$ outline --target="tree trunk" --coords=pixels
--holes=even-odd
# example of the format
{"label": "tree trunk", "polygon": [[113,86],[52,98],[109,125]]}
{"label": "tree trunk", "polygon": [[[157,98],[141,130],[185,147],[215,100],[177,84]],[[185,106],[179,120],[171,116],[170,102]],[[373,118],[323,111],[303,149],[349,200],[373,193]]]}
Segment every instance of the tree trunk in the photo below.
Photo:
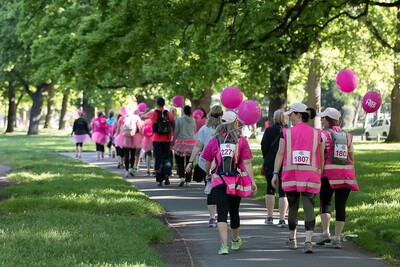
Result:
{"label": "tree trunk", "polygon": [[69,97],[69,92],[68,90],[63,93],[62,105],[60,113],[59,126],[58,130],[62,130],[65,129],[65,118],[67,110]]}
{"label": "tree trunk", "polygon": [[397,60],[394,71],[395,81],[395,83],[391,93],[391,123],[388,138],[387,136],[386,142],[400,142],[400,64],[399,66],[400,60],[400,54],[398,53],[394,56],[398,59]]}
{"label": "tree trunk", "polygon": [[[322,111],[321,110],[321,73],[319,63],[320,62],[316,59],[310,59],[310,65],[309,69],[307,85],[308,99],[308,104],[307,102],[308,107],[313,107],[316,111],[317,113]],[[313,119],[315,120],[310,120],[309,124],[314,127],[317,128],[321,128],[321,120],[318,118]]]}
{"label": "tree trunk", "polygon": [[400,142],[400,36],[399,38],[400,30],[400,8],[397,6],[397,16],[396,29],[397,35],[396,33],[397,38],[394,50],[394,86],[391,93],[391,123],[388,138],[387,136],[386,142]]}
{"label": "tree trunk", "polygon": [[83,93],[83,109],[85,116],[84,114],[85,119],[89,122],[89,128],[91,128],[91,122],[92,120],[95,116],[95,110],[90,104],[88,99],[85,95],[85,93]]}
{"label": "tree trunk", "polygon": [[8,89],[8,105],[7,124],[6,133],[10,133],[14,132],[14,128],[16,121],[17,106],[16,97],[16,82],[12,81],[9,86]]}
{"label": "tree trunk", "polygon": [[191,100],[192,106],[192,111],[199,108],[203,108],[206,112],[208,114],[210,110],[211,100],[211,99],[213,92],[213,84],[211,84],[210,87],[203,91],[202,95],[197,99],[193,99]]}
{"label": "tree trunk", "polygon": [[50,128],[51,119],[53,114],[54,98],[54,86],[50,86],[47,91],[48,91],[47,104],[47,111],[43,128],[46,129]]}
{"label": "tree trunk", "polygon": [[45,93],[49,86],[53,86],[50,84],[44,84],[37,86],[36,91],[36,92],[32,93],[32,92],[28,90],[28,94],[29,94],[33,102],[32,107],[30,111],[30,118],[29,122],[28,135],[37,135],[39,132],[39,126],[42,108],[43,106],[44,93]]}
{"label": "tree trunk", "polygon": [[270,100],[269,105],[268,117],[269,125],[273,125],[273,113],[278,109],[285,108],[287,104],[287,93],[288,83],[291,69],[291,65],[285,64],[281,62],[277,62],[275,67],[273,71],[271,72],[270,77],[270,81],[271,87],[268,91],[268,96]]}

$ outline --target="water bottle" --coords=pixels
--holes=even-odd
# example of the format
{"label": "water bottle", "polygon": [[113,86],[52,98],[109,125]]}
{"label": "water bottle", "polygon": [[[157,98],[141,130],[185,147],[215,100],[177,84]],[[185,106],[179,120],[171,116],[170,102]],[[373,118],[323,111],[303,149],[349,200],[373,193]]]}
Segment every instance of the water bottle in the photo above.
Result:
{"label": "water bottle", "polygon": [[211,187],[211,183],[209,180],[206,184],[204,191],[205,194],[210,194],[212,188]]}

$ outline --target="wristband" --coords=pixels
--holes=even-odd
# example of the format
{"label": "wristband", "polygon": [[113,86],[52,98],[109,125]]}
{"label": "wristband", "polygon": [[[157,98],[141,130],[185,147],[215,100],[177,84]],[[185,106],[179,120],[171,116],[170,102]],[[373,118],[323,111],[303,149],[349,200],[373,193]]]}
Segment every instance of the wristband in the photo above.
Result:
{"label": "wristband", "polygon": [[278,175],[279,173],[275,171],[274,170],[272,174],[275,175],[275,174]]}

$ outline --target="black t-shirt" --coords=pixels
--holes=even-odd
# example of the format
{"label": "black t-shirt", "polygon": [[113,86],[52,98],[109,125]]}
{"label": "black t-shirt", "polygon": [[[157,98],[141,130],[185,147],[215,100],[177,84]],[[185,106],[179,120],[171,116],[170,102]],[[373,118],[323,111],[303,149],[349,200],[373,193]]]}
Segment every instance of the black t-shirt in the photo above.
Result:
{"label": "black t-shirt", "polygon": [[75,120],[73,126],[73,132],[78,135],[89,134],[89,130],[87,121],[83,118],[79,118]]}
{"label": "black t-shirt", "polygon": [[272,126],[267,128],[264,133],[261,143],[261,148],[262,154],[264,161],[264,168],[265,172],[272,173],[274,169],[274,165],[275,159],[279,146],[279,139],[282,138],[282,131],[283,125],[278,123],[277,123]]}

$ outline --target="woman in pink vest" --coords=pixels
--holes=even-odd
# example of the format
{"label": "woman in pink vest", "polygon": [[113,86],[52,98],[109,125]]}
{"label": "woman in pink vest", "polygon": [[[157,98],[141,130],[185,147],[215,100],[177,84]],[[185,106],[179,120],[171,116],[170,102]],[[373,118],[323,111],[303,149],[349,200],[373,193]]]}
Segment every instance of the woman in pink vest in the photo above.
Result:
{"label": "woman in pink vest", "polygon": [[290,234],[287,242],[287,246],[293,249],[297,249],[296,231],[298,220],[298,211],[301,196],[304,212],[304,217],[306,233],[306,237],[303,252],[308,254],[313,253],[311,240],[315,225],[314,203],[316,194],[320,192],[321,174],[321,167],[323,164],[323,148],[321,145],[321,132],[307,124],[309,120],[315,118],[316,112],[313,108],[309,108],[304,104],[295,102],[285,114],[290,120],[293,127],[289,129],[283,129],[282,136],[279,142],[279,148],[275,160],[272,182],[273,187],[277,188],[279,170],[282,166],[282,188],[286,193],[289,205],[288,219],[288,223]]}
{"label": "woman in pink vest", "polygon": [[328,107],[324,112],[316,114],[321,118],[321,122],[324,129],[322,132],[322,138],[325,149],[324,155],[325,161],[321,182],[320,201],[320,215],[322,224],[323,232],[316,244],[321,245],[331,242],[329,227],[331,216],[331,202],[333,194],[335,193],[335,209],[336,213],[335,228],[335,237],[333,238],[332,247],[340,249],[341,247],[340,237],[345,224],[346,212],[346,205],[350,192],[359,190],[355,175],[354,166],[352,135],[342,131],[339,125],[339,120],[341,116],[340,112],[334,108]]}
{"label": "woman in pink vest", "polygon": [[[212,176],[212,193],[216,202],[217,206],[218,221],[217,226],[221,242],[221,246],[218,253],[220,255],[225,255],[229,254],[228,241],[228,229],[227,218],[229,212],[230,218],[230,225],[232,236],[231,250],[238,250],[243,243],[239,236],[240,221],[239,212],[241,197],[236,195],[227,194],[227,186],[235,182],[240,170],[243,176],[244,171],[250,178],[252,182],[251,188],[245,188],[256,192],[257,188],[255,183],[251,161],[252,155],[248,142],[241,134],[237,115],[232,111],[227,111],[221,118],[222,123],[215,130],[216,136],[209,141],[201,156],[205,161],[206,180],[210,180]],[[214,174],[211,176],[211,165],[215,158],[217,167]]]}

